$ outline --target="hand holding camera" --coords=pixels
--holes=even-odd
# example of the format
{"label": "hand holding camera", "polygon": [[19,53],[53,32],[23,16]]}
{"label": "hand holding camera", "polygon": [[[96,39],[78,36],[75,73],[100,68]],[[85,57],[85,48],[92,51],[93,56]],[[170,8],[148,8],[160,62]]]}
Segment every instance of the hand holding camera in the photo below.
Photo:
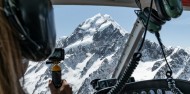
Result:
{"label": "hand holding camera", "polygon": [[62,76],[61,71],[61,66],[60,68],[59,64],[61,60],[65,60],[64,59],[65,52],[63,48],[55,48],[55,49],[52,55],[51,55],[46,63],[47,64],[53,64],[53,66],[51,68],[52,76],[52,80],[49,81],[49,87],[52,94],[72,94],[72,89],[68,83],[67,84],[66,80],[62,80],[61,77]]}

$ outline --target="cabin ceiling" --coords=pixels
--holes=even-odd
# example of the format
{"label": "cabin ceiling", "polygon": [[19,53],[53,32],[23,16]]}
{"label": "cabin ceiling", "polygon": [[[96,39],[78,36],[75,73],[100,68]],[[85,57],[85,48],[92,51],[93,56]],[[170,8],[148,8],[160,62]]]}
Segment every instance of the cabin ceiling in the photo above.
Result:
{"label": "cabin ceiling", "polygon": [[[136,5],[135,0],[52,0],[53,5],[92,5],[107,6],[115,6],[126,7],[130,7],[134,8],[138,7]],[[183,0],[184,10],[188,10],[189,12],[190,8],[190,0]],[[141,4],[143,8],[146,7],[150,6],[150,1],[152,0],[140,0],[141,2]],[[154,4],[153,7],[155,7]]]}

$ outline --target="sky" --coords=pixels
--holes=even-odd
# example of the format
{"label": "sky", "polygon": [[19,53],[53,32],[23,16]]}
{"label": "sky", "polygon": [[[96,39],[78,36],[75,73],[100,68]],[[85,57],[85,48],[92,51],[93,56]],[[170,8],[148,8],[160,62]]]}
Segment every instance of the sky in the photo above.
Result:
{"label": "sky", "polygon": [[[135,22],[137,18],[136,14],[134,12],[135,8],[118,7],[102,6],[89,6],[69,5],[54,5],[54,13],[56,30],[57,34],[57,38],[59,38],[63,36],[70,36],[71,34],[79,24],[83,22],[88,18],[90,18],[99,13],[104,14],[108,14],[128,32],[132,32],[131,31]],[[160,34],[163,44],[167,46],[172,46],[176,47],[179,46],[183,48],[190,48],[190,11],[183,11],[182,15],[179,17],[170,21],[166,22],[162,27]],[[148,39],[152,41],[157,42],[157,41],[154,35],[153,34],[148,32],[146,39]]]}

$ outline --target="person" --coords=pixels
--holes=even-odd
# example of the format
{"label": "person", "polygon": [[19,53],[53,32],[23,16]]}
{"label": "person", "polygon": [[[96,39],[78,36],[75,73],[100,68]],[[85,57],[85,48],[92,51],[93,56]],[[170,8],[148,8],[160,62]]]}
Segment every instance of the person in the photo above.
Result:
{"label": "person", "polygon": [[[20,78],[23,77],[24,73],[25,73],[26,69],[28,63],[22,63],[23,58],[25,57],[23,54],[23,50],[25,46],[21,45],[23,41],[20,41],[18,37],[18,33],[16,30],[17,27],[13,26],[5,14],[6,14],[7,10],[4,9],[4,2],[6,1],[11,2],[15,0],[0,0],[0,94],[25,94],[25,93],[19,81]],[[52,84],[50,80],[49,84],[49,87],[52,94],[72,94],[72,89],[69,85],[64,79],[63,82],[61,89],[55,89]],[[43,57],[38,56],[41,58],[32,58],[33,60],[38,59],[38,61],[46,59]],[[26,20],[28,21],[32,20],[36,21],[34,19],[30,19],[31,14],[26,16],[27,18],[28,16],[30,17]],[[52,52],[52,51],[48,49],[48,50],[43,53],[48,53]],[[31,0],[26,1],[26,0],[25,1],[30,3],[31,2],[35,1],[36,0],[29,1]],[[46,43],[52,43],[47,40],[44,40],[49,42]],[[30,46],[32,45],[26,43],[28,43],[28,42],[25,43]],[[31,28],[36,30],[36,28],[33,27]],[[46,30],[45,32],[46,34],[48,30],[44,29]],[[50,47],[48,48],[53,48],[54,44],[52,47]],[[42,1],[44,0],[39,0],[39,2]],[[37,38],[38,39],[37,37],[33,38],[33,39]],[[51,26],[47,28],[49,29]],[[42,47],[46,47],[46,48],[48,47],[44,46]],[[37,21],[36,22],[39,20],[37,19],[36,18]],[[24,10],[27,11],[27,10],[28,9]],[[26,12],[25,12],[23,13],[28,13]],[[51,22],[50,25],[52,25]],[[29,52],[34,52],[32,51],[31,51]],[[36,56],[34,55],[33,55],[34,57]],[[36,3],[35,6],[36,8]]]}
{"label": "person", "polygon": [[72,94],[72,89],[69,84],[68,84],[66,80],[62,80],[62,86],[59,88],[58,89],[56,88],[55,87],[52,82],[52,80],[49,80],[49,85],[48,85],[50,89],[51,93],[52,94]]}

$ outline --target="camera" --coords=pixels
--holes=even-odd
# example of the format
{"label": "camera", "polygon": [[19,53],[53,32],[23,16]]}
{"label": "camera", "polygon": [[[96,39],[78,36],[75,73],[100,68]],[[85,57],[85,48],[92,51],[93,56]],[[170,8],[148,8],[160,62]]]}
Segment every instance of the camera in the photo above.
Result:
{"label": "camera", "polygon": [[51,69],[52,81],[55,87],[56,88],[60,88],[62,84],[62,80],[61,77],[62,75],[61,70],[61,66],[59,64],[61,60],[65,60],[64,59],[65,52],[63,48],[55,48],[54,52],[53,53],[49,58],[47,62],[46,60],[46,64],[53,64],[51,67]]}
{"label": "camera", "polygon": [[64,60],[64,56],[65,52],[63,48],[55,48],[54,52],[53,53],[49,58],[49,60],[54,61],[59,61]]}
{"label": "camera", "polygon": [[59,61],[64,60],[65,54],[65,52],[63,48],[55,48],[54,52],[52,54],[49,58],[47,62],[46,60],[46,64],[52,64],[54,60],[55,61]]}

